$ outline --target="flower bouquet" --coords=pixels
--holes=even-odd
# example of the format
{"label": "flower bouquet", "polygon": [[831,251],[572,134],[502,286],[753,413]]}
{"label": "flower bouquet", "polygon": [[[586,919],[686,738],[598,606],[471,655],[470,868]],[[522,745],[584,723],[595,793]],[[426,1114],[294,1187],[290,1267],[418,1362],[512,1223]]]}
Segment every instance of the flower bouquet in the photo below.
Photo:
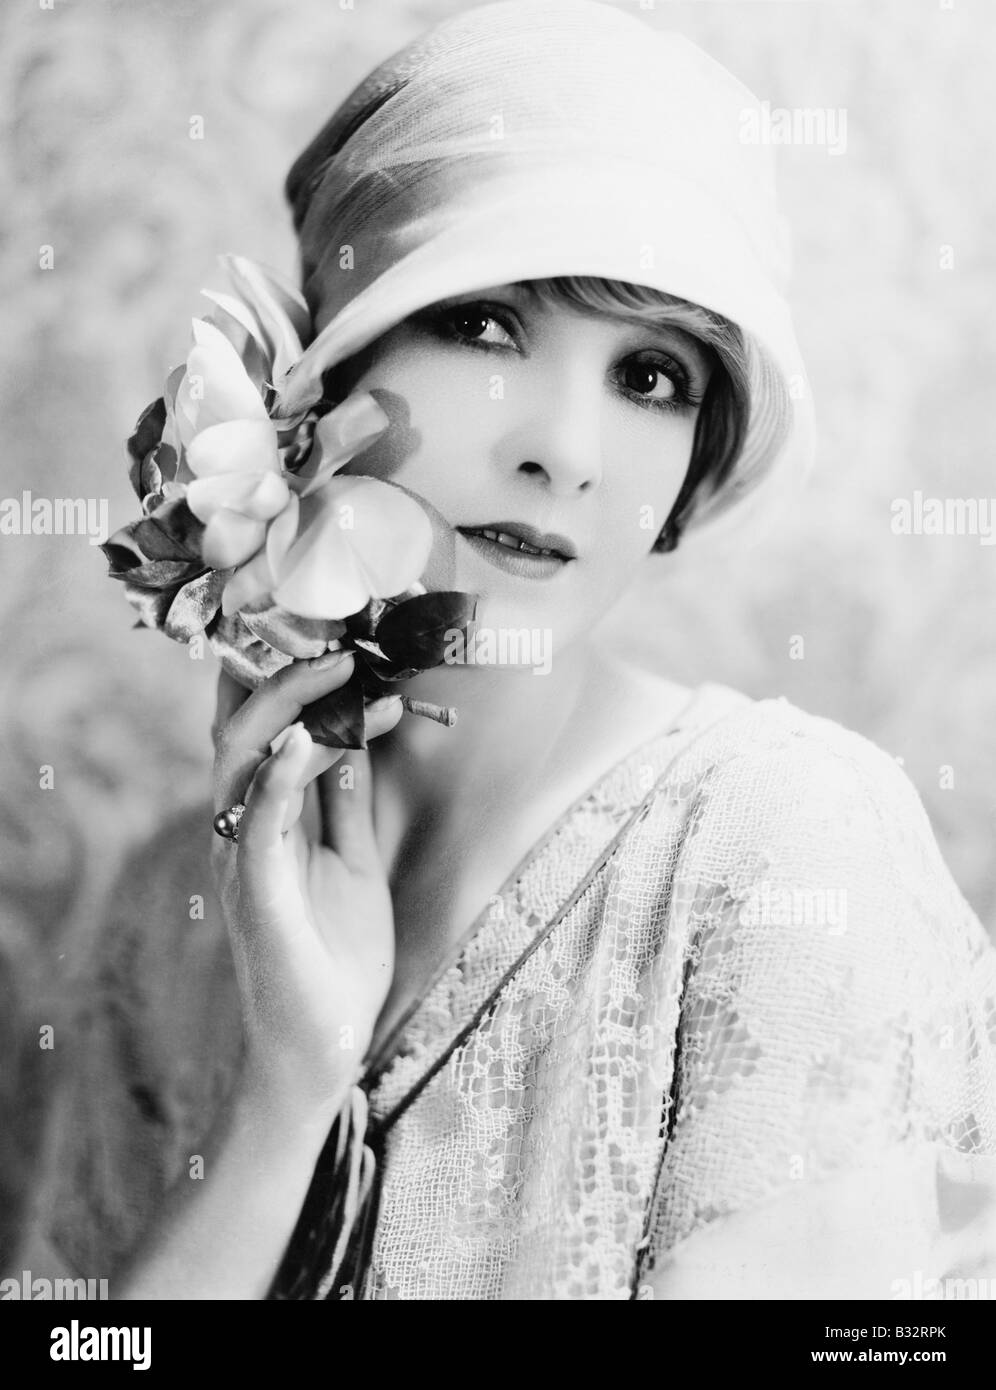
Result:
{"label": "flower bouquet", "polygon": [[[366,748],[365,707],[406,679],[443,662],[448,643],[474,620],[478,596],[453,591],[429,592],[420,581],[436,537],[448,534],[446,522],[425,499],[398,484],[341,470],[390,423],[372,395],[357,392],[334,405],[323,396],[291,414],[281,413],[280,385],[311,339],[311,317],[303,297],[278,275],[240,256],[221,257],[236,294],[202,291],[215,307],[208,317],[193,320],[193,343],[185,363],[170,373],[162,396],[144,410],[128,443],[131,482],[141,502],[142,516],[114,533],[101,547],[138,618],[135,627],[156,628],[183,644],[202,634],[229,673],[251,690],[289,663],[343,647],[355,652],[354,672],[346,685],[303,709],[301,719],[314,741],[334,747]],[[452,724],[456,711],[401,697],[407,710]]]}

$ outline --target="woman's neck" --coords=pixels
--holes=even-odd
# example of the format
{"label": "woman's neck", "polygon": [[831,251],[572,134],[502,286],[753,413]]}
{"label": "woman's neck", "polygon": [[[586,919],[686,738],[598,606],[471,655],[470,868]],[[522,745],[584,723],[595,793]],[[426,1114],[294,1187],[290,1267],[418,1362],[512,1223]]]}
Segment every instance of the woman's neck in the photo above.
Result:
{"label": "woman's neck", "polygon": [[534,674],[532,670],[482,665],[448,665],[423,672],[404,684],[404,693],[412,698],[457,708],[457,724],[446,728],[425,717],[405,715],[393,731],[370,745],[376,777],[387,771],[402,793],[410,815],[430,808],[459,824],[463,807],[479,807],[482,800],[501,799],[511,788],[521,791],[543,779],[544,771],[593,693],[593,681],[605,681],[599,669],[604,660],[586,644],[576,644],[556,660],[545,674]]}
{"label": "woman's neck", "polygon": [[688,690],[638,669],[584,641],[562,652],[546,674],[482,666],[446,666],[424,672],[406,683],[403,692],[413,698],[457,707],[457,724],[446,728],[427,718],[406,714],[393,731],[371,743],[371,759],[380,802],[401,835],[415,820],[433,824],[443,839],[460,835],[462,827],[502,820],[489,812],[583,792],[595,778],[662,725],[684,702]]}

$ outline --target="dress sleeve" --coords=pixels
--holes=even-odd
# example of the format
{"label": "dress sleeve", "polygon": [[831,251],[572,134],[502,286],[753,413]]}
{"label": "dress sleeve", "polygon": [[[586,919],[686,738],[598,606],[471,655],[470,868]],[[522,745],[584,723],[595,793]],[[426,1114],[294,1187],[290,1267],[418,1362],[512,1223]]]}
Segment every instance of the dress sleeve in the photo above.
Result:
{"label": "dress sleeve", "polygon": [[894,760],[859,735],[843,730],[835,745],[804,735],[736,754],[709,774],[694,805],[671,890],[689,942],[666,1141],[648,1223],[642,1278],[678,1297],[712,1296],[700,1288],[723,1285],[732,1297],[751,1297],[751,1278],[781,1297],[895,1296],[895,1281],[912,1275],[944,1236],[938,1170],[952,1151],[990,1170],[996,1140],[996,952],[944,863],[918,795]]}
{"label": "dress sleeve", "polygon": [[196,1158],[233,1075],[241,1044],[236,993],[223,922],[212,889],[201,814],[170,824],[132,856],[109,895],[88,965],[74,989],[66,1025],[68,1058],[51,1115],[33,1238],[65,1261],[76,1277],[110,1278],[153,1219],[166,1191],[179,1179],[197,1176]]}

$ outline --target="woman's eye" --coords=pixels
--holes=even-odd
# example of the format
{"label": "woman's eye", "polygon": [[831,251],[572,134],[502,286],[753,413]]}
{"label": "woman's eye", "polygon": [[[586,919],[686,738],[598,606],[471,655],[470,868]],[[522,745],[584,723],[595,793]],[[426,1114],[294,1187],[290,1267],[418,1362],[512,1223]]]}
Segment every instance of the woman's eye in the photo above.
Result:
{"label": "woman's eye", "polygon": [[438,322],[454,337],[477,346],[515,346],[514,341],[504,324],[484,306],[470,304],[448,309],[440,314]]}
{"label": "woman's eye", "polygon": [[676,363],[654,361],[650,362],[634,359],[623,365],[621,375],[625,387],[641,399],[641,404],[671,406],[688,402],[689,396],[683,371]]}
{"label": "woman's eye", "polygon": [[646,400],[646,404],[674,402],[682,395],[679,386],[679,374],[672,363],[662,363],[658,361],[641,361],[633,359],[621,367],[622,382],[625,388]]}

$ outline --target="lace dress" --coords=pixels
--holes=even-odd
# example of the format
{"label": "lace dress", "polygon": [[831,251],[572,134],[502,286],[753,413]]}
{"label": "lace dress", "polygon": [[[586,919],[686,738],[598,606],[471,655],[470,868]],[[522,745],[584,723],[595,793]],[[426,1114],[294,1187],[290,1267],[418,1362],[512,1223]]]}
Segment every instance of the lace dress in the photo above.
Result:
{"label": "lace dress", "polygon": [[[833,1243],[884,1183],[893,1205],[875,1203],[866,1242],[891,1252],[880,1278],[924,1277],[944,1221],[938,1175],[948,1154],[988,1168],[996,1151],[996,951],[947,870],[914,787],[893,760],[863,737],[779,699],[755,701],[720,684],[701,685],[681,715],[599,779],[527,854],[363,1074],[371,1131],[380,1135],[376,1226],[362,1280],[332,1296],[371,1299],[628,1299],[652,1293],[702,1238],[768,1212],[772,1243],[755,1257],[778,1264],[779,1241],[816,1213],[827,1249],[789,1296],[816,1296],[834,1284]],[[50,1151],[45,1216],[50,1238],[84,1275],[105,1276],[142,1231],[167,1185],[186,1174],[236,1066],[240,1044],[238,1001],[219,909],[192,923],[186,914],[193,865],[207,862],[200,822],[172,864],[148,866],[107,927]]]}

